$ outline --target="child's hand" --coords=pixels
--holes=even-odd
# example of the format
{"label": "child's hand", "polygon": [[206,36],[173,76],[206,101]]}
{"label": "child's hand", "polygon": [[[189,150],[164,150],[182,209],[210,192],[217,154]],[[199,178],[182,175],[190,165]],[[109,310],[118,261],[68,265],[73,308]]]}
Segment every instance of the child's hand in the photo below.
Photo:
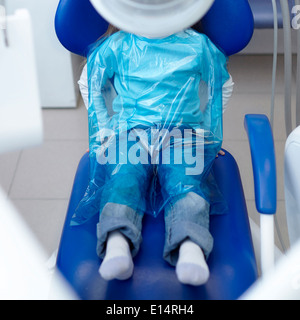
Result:
{"label": "child's hand", "polygon": [[218,158],[219,155],[224,156],[225,154],[226,153],[222,150],[220,150],[217,155],[216,157]]}

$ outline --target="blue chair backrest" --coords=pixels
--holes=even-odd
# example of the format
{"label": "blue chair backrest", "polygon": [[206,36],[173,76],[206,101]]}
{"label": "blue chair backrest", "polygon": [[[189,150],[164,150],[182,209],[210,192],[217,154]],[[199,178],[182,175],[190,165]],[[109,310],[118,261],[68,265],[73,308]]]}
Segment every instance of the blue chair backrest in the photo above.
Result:
{"label": "blue chair backrest", "polygon": [[[244,49],[252,38],[254,23],[252,12],[247,0],[215,0],[213,6],[201,21],[201,31],[205,33],[210,39],[228,55],[232,55]],[[58,7],[55,19],[55,27],[58,38],[64,47],[68,50],[79,55],[86,56],[87,52],[87,47],[98,39],[106,31],[108,24],[95,10],[89,0],[61,0]]]}

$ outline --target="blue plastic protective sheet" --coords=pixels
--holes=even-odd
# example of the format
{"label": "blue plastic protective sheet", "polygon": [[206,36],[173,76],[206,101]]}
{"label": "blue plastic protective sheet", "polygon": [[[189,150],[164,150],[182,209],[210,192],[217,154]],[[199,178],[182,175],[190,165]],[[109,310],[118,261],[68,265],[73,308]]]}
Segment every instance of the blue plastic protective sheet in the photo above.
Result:
{"label": "blue plastic protective sheet", "polygon": [[149,39],[120,31],[107,38],[99,40],[91,49],[87,61],[89,96],[88,116],[89,120],[89,143],[90,177],[89,184],[84,196],[76,210],[72,220],[73,225],[82,224],[101,211],[107,202],[111,202],[126,205],[139,212],[157,216],[171,198],[193,191],[210,202],[212,213],[223,213],[226,207],[222,196],[217,187],[210,170],[214,160],[222,145],[222,87],[229,78],[226,56],[204,35],[190,29],[162,39]]}

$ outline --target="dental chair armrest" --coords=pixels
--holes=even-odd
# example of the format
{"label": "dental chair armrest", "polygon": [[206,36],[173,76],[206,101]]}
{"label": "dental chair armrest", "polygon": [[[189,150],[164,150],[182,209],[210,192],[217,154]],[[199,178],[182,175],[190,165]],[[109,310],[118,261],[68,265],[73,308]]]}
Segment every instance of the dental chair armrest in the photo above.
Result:
{"label": "dental chair armrest", "polygon": [[277,187],[276,166],[274,140],[270,123],[267,117],[264,115],[251,114],[245,116],[244,126],[248,135],[252,161],[254,181],[256,208],[260,214],[260,241],[261,245],[260,248],[261,270],[263,275],[274,267],[275,257],[274,224],[274,215],[276,214],[277,202]]}
{"label": "dental chair armrest", "polygon": [[249,114],[245,116],[244,126],[248,135],[252,161],[255,192],[255,198],[257,211],[263,214],[275,214],[277,206],[277,184],[276,169],[275,150],[273,136],[271,126],[269,120],[265,115],[255,114]]}

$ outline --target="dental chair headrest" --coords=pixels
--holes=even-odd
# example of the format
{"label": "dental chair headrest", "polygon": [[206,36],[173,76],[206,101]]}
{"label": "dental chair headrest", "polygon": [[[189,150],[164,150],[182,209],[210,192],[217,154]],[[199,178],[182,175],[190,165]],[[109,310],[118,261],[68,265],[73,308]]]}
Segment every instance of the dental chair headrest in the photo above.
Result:
{"label": "dental chair headrest", "polygon": [[[213,4],[207,13],[197,25],[196,29],[204,33],[222,50],[228,55],[234,54],[245,48],[252,38],[254,23],[252,12],[247,0],[215,0]],[[94,42],[107,31],[108,22],[101,16],[97,12],[89,0],[60,0],[55,19],[55,27],[58,38],[64,47],[68,50],[76,54],[86,56],[88,46]],[[209,4],[211,1],[204,0]],[[207,9],[211,6],[207,5]]]}

